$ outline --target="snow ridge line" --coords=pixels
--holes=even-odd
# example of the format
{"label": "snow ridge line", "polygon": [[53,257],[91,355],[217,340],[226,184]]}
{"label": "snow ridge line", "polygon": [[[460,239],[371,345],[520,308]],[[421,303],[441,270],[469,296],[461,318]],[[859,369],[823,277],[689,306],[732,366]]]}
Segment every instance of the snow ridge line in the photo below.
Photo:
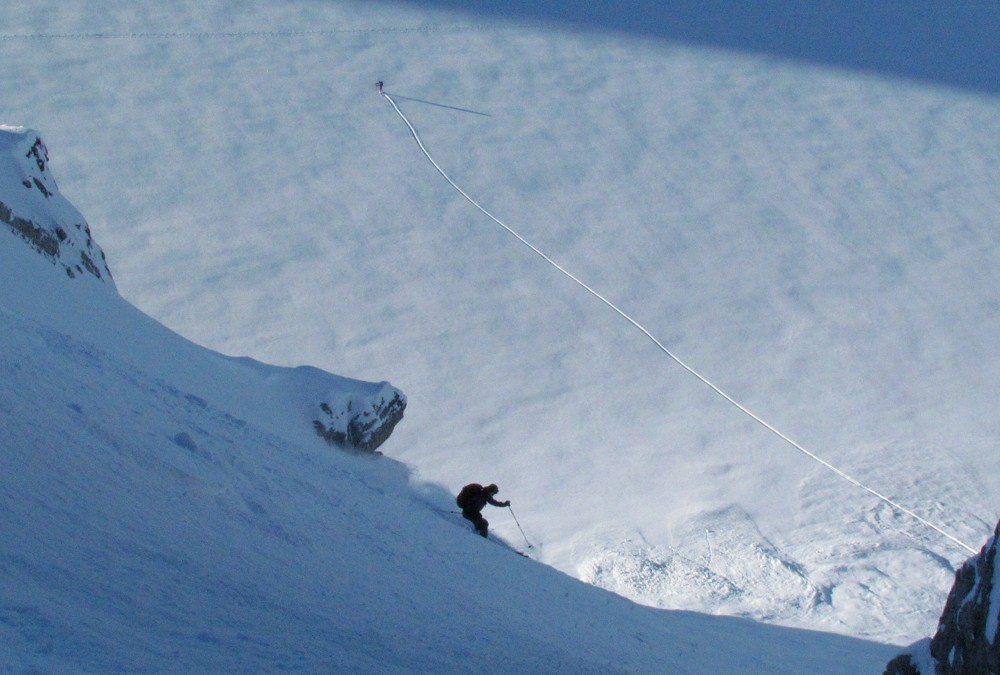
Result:
{"label": "snow ridge line", "polygon": [[853,485],[867,492],[933,530],[972,554],[978,551],[919,515],[859,481],[810,451],[755,414],[674,354],[643,326],[616,305],[564,268],[479,204],[448,176],[427,150],[414,127],[387,93],[381,92],[407,126],[421,151],[445,180],[471,204],[552,266],[607,306],[646,336],[668,357],[732,405],[770,432],[796,449]]}

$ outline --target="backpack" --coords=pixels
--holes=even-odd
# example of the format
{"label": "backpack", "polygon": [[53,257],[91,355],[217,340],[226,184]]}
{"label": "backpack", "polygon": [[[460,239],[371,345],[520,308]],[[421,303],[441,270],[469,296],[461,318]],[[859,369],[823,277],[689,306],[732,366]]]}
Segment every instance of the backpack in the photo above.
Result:
{"label": "backpack", "polygon": [[481,485],[473,483],[464,486],[456,498],[456,503],[461,509],[465,510],[470,499],[482,492],[483,488]]}

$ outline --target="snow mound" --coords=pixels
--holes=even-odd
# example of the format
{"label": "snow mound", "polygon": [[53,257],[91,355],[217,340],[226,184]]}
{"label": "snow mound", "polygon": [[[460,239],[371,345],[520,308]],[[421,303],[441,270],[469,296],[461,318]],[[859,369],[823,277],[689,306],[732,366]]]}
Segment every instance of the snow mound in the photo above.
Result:
{"label": "snow mound", "polygon": [[640,534],[594,556],[583,566],[582,579],[644,604],[662,608],[681,608],[696,603],[718,607],[720,612],[748,616],[774,616],[794,605],[798,609],[817,597],[800,565],[790,559],[762,535],[752,519],[740,507],[733,506],[718,513],[706,513],[688,522],[677,538],[690,544],[673,547],[650,545]]}

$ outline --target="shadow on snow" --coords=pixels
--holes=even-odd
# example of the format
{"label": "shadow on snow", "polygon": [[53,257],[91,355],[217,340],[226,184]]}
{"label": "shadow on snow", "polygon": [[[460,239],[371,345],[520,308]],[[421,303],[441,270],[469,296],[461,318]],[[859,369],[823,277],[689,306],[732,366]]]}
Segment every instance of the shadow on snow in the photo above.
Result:
{"label": "shadow on snow", "polygon": [[897,2],[874,2],[863,0],[811,3],[798,0],[762,0],[750,3],[734,3],[729,0],[633,0],[587,3],[570,0],[401,0],[413,4],[505,20],[551,22],[587,30],[621,32],[644,37],[768,55],[831,67],[871,72],[993,94],[1000,94],[1000,50],[995,39],[1000,30],[1000,2],[943,3],[932,0],[901,0]]}

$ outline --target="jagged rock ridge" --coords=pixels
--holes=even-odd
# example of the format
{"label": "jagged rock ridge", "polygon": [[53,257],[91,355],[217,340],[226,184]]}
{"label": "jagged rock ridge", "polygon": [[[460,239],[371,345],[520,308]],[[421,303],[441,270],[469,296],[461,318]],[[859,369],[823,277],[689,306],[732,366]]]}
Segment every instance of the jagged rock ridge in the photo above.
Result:
{"label": "jagged rock ridge", "polygon": [[61,265],[69,277],[75,278],[81,275],[91,275],[114,286],[112,276],[104,253],[94,240],[89,227],[82,215],[62,196],[50,171],[48,149],[37,132],[21,127],[0,126],[0,222],[4,223],[34,249],[55,264]]}
{"label": "jagged rock ridge", "polygon": [[997,542],[1000,537],[1000,521],[992,538],[988,540],[979,554],[971,558],[956,572],[954,584],[949,594],[934,637],[917,643],[888,664],[884,675],[975,675],[1000,673],[1000,641],[998,635],[1000,620],[1000,562],[997,555]]}

